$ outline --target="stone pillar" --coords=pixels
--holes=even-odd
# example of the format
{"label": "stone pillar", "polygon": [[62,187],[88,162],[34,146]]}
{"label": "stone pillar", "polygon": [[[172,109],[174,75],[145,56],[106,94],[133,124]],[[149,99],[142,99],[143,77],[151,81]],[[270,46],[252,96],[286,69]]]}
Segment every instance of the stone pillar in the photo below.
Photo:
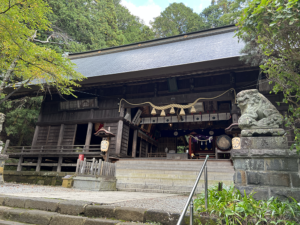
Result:
{"label": "stone pillar", "polygon": [[3,154],[0,154],[0,184],[4,184],[4,179],[3,174],[4,170],[5,160],[8,159],[8,156]]}
{"label": "stone pillar", "polygon": [[235,173],[234,178],[235,187],[243,193],[244,189],[248,195],[252,191],[257,193],[253,196],[257,199],[268,199],[273,196],[283,200],[290,196],[294,198],[298,201],[300,201],[300,173],[299,175],[300,165],[299,163],[300,157],[296,152],[289,149],[287,139],[285,136],[279,136],[275,137],[241,137],[241,149],[232,150],[232,157],[234,164]]}
{"label": "stone pillar", "polygon": [[282,124],[282,117],[276,108],[262,95],[256,89],[241,91],[237,96],[238,105],[241,109],[242,114],[238,121],[239,126],[241,129],[241,138],[235,142],[239,144],[234,145],[231,154],[233,161],[235,172],[234,179],[235,187],[243,193],[257,192],[253,196],[257,199],[268,199],[272,197],[278,197],[281,201],[291,197],[300,202],[300,157],[295,150],[289,150],[287,138],[284,130],[280,128]]}

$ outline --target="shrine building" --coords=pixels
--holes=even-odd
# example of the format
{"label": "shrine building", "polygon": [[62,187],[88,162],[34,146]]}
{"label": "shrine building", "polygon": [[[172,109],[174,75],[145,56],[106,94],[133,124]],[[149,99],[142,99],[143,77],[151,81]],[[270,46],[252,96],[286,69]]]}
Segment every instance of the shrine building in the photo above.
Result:
{"label": "shrine building", "polygon": [[[224,27],[211,29],[175,36],[93,51],[68,54],[71,61],[77,65],[76,70],[86,76],[74,93],[78,97],[68,96],[62,97],[53,90],[48,94],[43,102],[31,146],[9,146],[7,153],[9,157],[19,159],[17,171],[33,168],[37,171],[41,169],[60,172],[65,171],[74,172],[79,154],[87,158],[105,158],[105,153],[100,150],[101,137],[96,134],[101,127],[114,134],[109,143],[109,161],[113,162],[125,160],[172,160],[191,161],[200,160],[208,154],[213,162],[230,160],[231,144],[231,138],[239,136],[240,130],[236,124],[240,115],[240,111],[235,104],[236,93],[246,89],[258,89],[274,104],[282,99],[282,95],[269,94],[271,87],[260,71],[258,67],[245,64],[240,58],[244,43],[235,36],[236,26],[226,26]],[[14,98],[37,95],[33,88],[23,90],[14,95]],[[278,110],[283,113],[288,110],[286,106],[277,106]]]}

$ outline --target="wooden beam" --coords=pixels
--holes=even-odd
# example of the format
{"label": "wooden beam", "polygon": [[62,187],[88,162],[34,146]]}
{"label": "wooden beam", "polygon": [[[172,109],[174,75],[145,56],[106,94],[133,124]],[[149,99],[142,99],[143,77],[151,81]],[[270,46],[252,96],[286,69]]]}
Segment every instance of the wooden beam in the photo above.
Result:
{"label": "wooden beam", "polygon": [[89,147],[91,139],[93,128],[93,124],[94,123],[90,122],[88,124],[87,135],[86,133],[85,147],[85,151],[89,152],[87,151],[89,151]]}
{"label": "wooden beam", "polygon": [[38,157],[38,160],[36,168],[36,172],[40,172],[42,160],[42,156],[40,154]]}
{"label": "wooden beam", "polygon": [[57,172],[61,172],[61,169],[63,160],[63,156],[59,156],[59,158],[57,166]]}
{"label": "wooden beam", "polygon": [[39,132],[39,126],[36,126],[33,139],[32,144],[32,146],[36,145],[37,140]]}
{"label": "wooden beam", "polygon": [[122,136],[123,126],[123,122],[121,119],[118,123],[118,126],[116,138],[116,149],[115,153],[118,155],[120,155],[121,150]]}
{"label": "wooden beam", "polygon": [[137,138],[138,134],[137,136],[138,130],[134,130],[133,136],[132,151],[132,157],[135,158],[136,157],[137,143]]}
{"label": "wooden beam", "polygon": [[23,156],[20,156],[19,159],[17,170],[18,171],[22,171],[22,170]]}
{"label": "wooden beam", "polygon": [[60,146],[62,144],[64,132],[65,126],[64,124],[61,124],[59,135],[59,137],[57,145]]}

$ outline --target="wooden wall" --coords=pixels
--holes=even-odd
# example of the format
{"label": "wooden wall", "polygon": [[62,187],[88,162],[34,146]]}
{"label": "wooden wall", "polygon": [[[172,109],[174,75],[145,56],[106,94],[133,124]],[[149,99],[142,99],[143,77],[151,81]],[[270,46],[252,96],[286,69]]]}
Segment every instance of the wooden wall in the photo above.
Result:
{"label": "wooden wall", "polygon": [[129,135],[130,129],[128,125],[124,124],[123,123],[122,139],[121,144],[121,148],[120,155],[125,156],[127,156],[128,148],[129,139]]}
{"label": "wooden wall", "polygon": [[[104,128],[108,130],[108,128],[110,128],[110,132],[111,132],[116,135],[118,128],[118,124],[117,122],[115,123],[104,123]],[[111,156],[113,156],[116,152],[116,137],[111,137],[110,141],[109,150]]]}

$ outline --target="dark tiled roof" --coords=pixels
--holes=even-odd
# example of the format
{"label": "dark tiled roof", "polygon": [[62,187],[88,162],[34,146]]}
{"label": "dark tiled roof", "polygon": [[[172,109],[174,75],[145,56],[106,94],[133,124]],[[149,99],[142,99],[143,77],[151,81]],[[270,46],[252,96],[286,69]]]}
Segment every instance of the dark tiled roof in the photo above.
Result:
{"label": "dark tiled roof", "polygon": [[205,35],[205,33],[192,38],[182,38],[179,40],[172,41],[172,39],[163,43],[152,44],[145,47],[136,48],[126,47],[118,51],[104,51],[98,55],[94,55],[71,59],[78,67],[76,70],[87,77],[91,77],[116,74],[129,72],[146,70],[194,63],[233,57],[240,56],[240,50],[244,47],[244,43],[239,43],[237,38],[234,35],[234,30],[230,29],[222,33],[213,33]]}

